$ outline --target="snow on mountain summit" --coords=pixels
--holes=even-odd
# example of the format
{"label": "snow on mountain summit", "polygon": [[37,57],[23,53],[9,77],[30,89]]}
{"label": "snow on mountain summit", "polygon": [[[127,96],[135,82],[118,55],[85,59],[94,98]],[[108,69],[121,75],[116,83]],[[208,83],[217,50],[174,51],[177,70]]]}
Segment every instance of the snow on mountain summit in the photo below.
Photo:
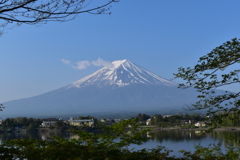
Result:
{"label": "snow on mountain summit", "polygon": [[120,60],[114,61],[109,65],[97,71],[92,74],[81,79],[71,84],[66,88],[70,88],[75,87],[79,88],[90,85],[94,85],[100,87],[108,86],[117,87],[121,87],[132,84],[140,84],[138,83],[146,84],[161,85],[170,86],[174,86],[178,85],[177,83],[170,81],[160,77],[152,72],[148,71],[142,67],[135,64],[128,60],[124,59],[125,60]]}

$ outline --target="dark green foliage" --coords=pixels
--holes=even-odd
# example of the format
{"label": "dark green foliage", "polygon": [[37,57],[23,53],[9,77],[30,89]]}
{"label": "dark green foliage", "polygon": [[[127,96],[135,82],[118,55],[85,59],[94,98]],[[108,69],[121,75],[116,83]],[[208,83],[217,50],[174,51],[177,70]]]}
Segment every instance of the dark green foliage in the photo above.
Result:
{"label": "dark green foliage", "polygon": [[3,104],[0,104],[0,111],[2,111],[5,107],[4,108]]}
{"label": "dark green foliage", "polygon": [[[240,71],[238,66],[240,61],[240,39],[235,38],[230,41],[226,42],[212,50],[211,52],[204,56],[200,57],[198,63],[192,68],[189,67],[187,68],[180,67],[177,74],[174,74],[176,78],[180,78],[186,81],[185,85],[181,83],[179,87],[184,88],[193,87],[197,89],[201,93],[198,97],[199,101],[191,106],[186,109],[195,110],[208,109],[208,116],[214,116],[212,123],[213,127],[218,127],[231,113],[239,110],[240,104],[240,92],[235,93],[226,91],[227,92],[220,92],[215,90],[219,88],[226,85],[239,84],[240,82],[239,75]],[[231,71],[228,71],[225,69],[231,67],[237,69],[231,69]],[[220,112],[223,114],[215,114]]]}
{"label": "dark green foliage", "polygon": [[153,158],[160,157],[162,154],[166,156],[169,151],[165,150],[164,153],[159,152],[165,149],[162,147],[157,149],[153,149],[151,153],[145,149],[140,151],[133,151],[128,149],[129,144],[141,144],[148,139],[142,135],[149,130],[139,130],[137,129],[139,125],[135,119],[131,119],[129,120],[125,120],[120,123],[113,124],[111,127],[105,127],[102,134],[95,135],[84,131],[74,131],[78,136],[78,138],[69,140],[58,137],[53,137],[47,140],[31,140],[21,139],[3,142],[0,147],[1,155],[1,159],[7,158],[8,159],[27,159],[42,160],[47,159],[51,160],[70,159],[81,159],[85,160],[90,159],[111,159],[115,160],[120,159],[132,159],[136,158],[140,159]]}
{"label": "dark green foliage", "polygon": [[23,127],[26,127],[30,129],[34,129],[39,127],[39,126],[42,122],[42,120],[38,119],[30,118],[22,117],[19,117],[15,118],[8,118],[2,121],[2,127],[5,128]]}
{"label": "dark green foliage", "polygon": [[57,122],[53,125],[58,128],[62,128],[67,126],[68,125],[61,120],[57,120],[59,121],[55,121]]}
{"label": "dark green foliage", "polygon": [[188,115],[189,114],[184,115],[180,114],[165,116],[163,116],[159,114],[155,114],[152,118],[151,125],[156,125],[160,127],[166,127],[181,126],[185,126],[185,122],[188,123],[190,122],[191,124],[191,129],[193,124],[199,121],[204,121],[205,119],[204,117],[196,113],[195,113]]}
{"label": "dark green foliage", "polygon": [[239,160],[240,158],[240,149],[235,147],[231,141],[228,142],[230,142],[227,147],[226,153],[224,153],[221,149],[220,144],[214,145],[216,144],[211,144],[207,147],[202,147],[200,144],[195,146],[195,148],[196,150],[192,153],[188,151],[184,151],[182,150],[179,152],[183,153],[183,157],[188,160]]}
{"label": "dark green foliage", "polygon": [[[100,127],[104,126],[104,123],[103,123],[96,118],[92,116],[88,115],[89,116],[79,116],[75,119],[81,120],[88,119],[93,119],[94,121],[94,127]],[[84,128],[89,128],[87,126]]]}
{"label": "dark green foliage", "polygon": [[151,117],[148,115],[139,113],[137,117],[140,121],[145,121]]}
{"label": "dark green foliage", "polygon": [[141,144],[147,140],[146,134],[150,130],[138,130],[139,126],[138,119],[132,119],[128,120],[124,120],[119,123],[116,123],[109,127],[104,128],[102,134],[94,134],[83,131],[72,131],[79,136],[77,137],[79,138],[67,140],[56,136],[52,137],[47,140],[37,140],[33,139],[29,140],[23,139],[19,139],[2,142],[0,146],[0,159],[11,160],[19,159],[20,160],[26,159],[31,160],[125,160],[195,160],[235,160],[239,159],[240,151],[239,149],[235,147],[233,143],[229,143],[226,153],[222,152],[219,145],[215,145],[207,147],[203,147],[198,145],[194,148],[196,149],[193,153],[186,151],[181,151],[184,155],[181,157],[176,157],[168,155],[173,151],[161,146],[151,149],[132,150],[127,147],[131,144]]}
{"label": "dark green foliage", "polygon": [[87,116],[83,117],[85,116],[79,116],[76,118],[80,120],[85,119],[97,119],[89,115]]}

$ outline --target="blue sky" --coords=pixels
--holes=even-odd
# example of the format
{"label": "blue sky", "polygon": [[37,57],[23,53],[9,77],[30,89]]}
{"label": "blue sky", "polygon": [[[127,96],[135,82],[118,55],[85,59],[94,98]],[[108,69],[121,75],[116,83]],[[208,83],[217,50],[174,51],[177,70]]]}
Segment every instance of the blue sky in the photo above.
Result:
{"label": "blue sky", "polygon": [[[57,22],[52,22],[42,25],[35,25],[31,26],[25,25],[11,29],[6,29],[4,34],[0,37],[0,73],[1,77],[0,90],[0,102],[29,97],[44,93],[64,86],[69,84],[88,75],[101,68],[96,66],[90,66],[84,69],[76,69],[60,61],[63,59],[71,61],[74,64],[80,61],[95,61],[99,58],[108,61],[127,59],[167,79],[172,79],[178,68],[183,67],[194,66],[197,62],[198,58],[208,53],[214,48],[235,37],[240,37],[240,22],[239,18],[240,12],[240,0],[234,0],[229,1],[223,0],[214,1],[206,0],[188,0],[180,1],[154,0],[150,1],[142,0],[121,0],[120,2],[113,5],[111,9],[112,15],[99,15],[81,14],[75,20],[63,23]],[[224,88],[229,90],[236,91],[236,86],[230,87]]]}

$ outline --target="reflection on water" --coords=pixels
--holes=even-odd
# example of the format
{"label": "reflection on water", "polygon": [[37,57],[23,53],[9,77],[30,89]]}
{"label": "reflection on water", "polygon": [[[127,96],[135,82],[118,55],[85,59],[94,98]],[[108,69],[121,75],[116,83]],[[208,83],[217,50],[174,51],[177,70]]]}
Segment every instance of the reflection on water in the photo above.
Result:
{"label": "reflection on water", "polygon": [[68,138],[70,137],[70,133],[66,132],[62,132],[58,130],[49,130],[51,131],[43,132],[21,132],[5,133],[0,133],[0,141],[6,141],[14,139],[21,139],[19,138],[28,139],[34,139],[45,140],[49,137],[54,135],[57,136],[64,138]]}
{"label": "reflection on water", "polygon": [[203,135],[199,134],[199,131],[192,130],[188,131],[184,130],[158,130],[160,131],[155,131],[152,136],[153,139],[161,143],[164,141],[168,141],[177,142],[186,141],[199,140],[204,139],[204,138],[209,135]]}
{"label": "reflection on water", "polygon": [[199,144],[202,146],[206,147],[210,144],[216,144],[220,143],[222,151],[225,152],[228,141],[230,136],[231,136],[236,146],[240,146],[239,144],[240,131],[217,131],[210,133],[206,134],[202,134],[202,132],[201,131],[191,130],[157,130],[152,133],[148,133],[147,136],[152,139],[147,141],[147,142],[140,146],[135,145],[131,145],[131,148],[139,149],[148,148],[153,148],[159,146],[164,146],[169,149],[174,151],[170,154],[172,155],[181,156],[182,154],[178,152],[181,150],[193,151],[195,150],[194,146]]}
{"label": "reflection on water", "polygon": [[228,141],[229,137],[232,137],[235,143],[235,145],[238,145],[239,147],[239,143],[240,131],[216,131],[206,134],[202,134],[203,132],[195,130],[157,130],[159,131],[154,131],[153,133],[148,135],[148,137],[150,137],[154,140],[160,143],[162,143],[167,141],[176,142],[174,143],[185,142],[203,142],[207,140],[211,140],[209,141],[210,143],[215,142],[220,143],[226,146],[227,144],[227,139]]}
{"label": "reflection on water", "polygon": [[[193,151],[195,145],[200,143],[203,146],[207,146],[214,143],[217,144],[217,143],[221,143],[222,149],[224,151],[227,144],[227,141],[230,136],[232,136],[236,146],[240,146],[239,144],[240,131],[217,131],[207,134],[202,135],[200,131],[192,130],[159,130],[152,132],[148,132],[147,137],[150,138],[147,142],[139,146],[135,145],[131,145],[130,148],[140,149],[145,148],[153,148],[158,146],[164,146],[174,151],[173,154],[179,156],[177,155],[182,155],[177,151],[182,150],[188,150]],[[4,133],[0,133],[0,141],[4,141],[23,138],[24,139],[40,139],[45,140],[49,137],[54,135],[59,136],[63,138],[69,139],[78,138],[78,136],[67,132],[63,132],[56,130],[51,130],[47,132],[26,132]]]}

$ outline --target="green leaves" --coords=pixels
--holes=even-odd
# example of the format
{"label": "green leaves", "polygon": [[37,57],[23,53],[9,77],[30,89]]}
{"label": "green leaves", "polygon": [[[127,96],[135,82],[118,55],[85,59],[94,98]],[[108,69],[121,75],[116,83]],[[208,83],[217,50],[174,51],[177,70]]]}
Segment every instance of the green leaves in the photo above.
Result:
{"label": "green leaves", "polygon": [[[211,52],[204,56],[200,57],[198,63],[192,68],[189,67],[185,68],[181,67],[178,69],[178,73],[174,74],[176,78],[180,78],[186,81],[186,83],[180,84],[179,88],[195,87],[200,94],[198,97],[199,101],[192,105],[187,108],[190,110],[195,110],[208,109],[208,115],[212,116],[219,112],[225,112],[224,116],[228,116],[232,111],[238,110],[240,106],[238,102],[239,102],[239,96],[240,92],[235,93],[231,92],[219,93],[221,92],[217,91],[217,95],[215,90],[223,86],[235,84],[240,84],[239,74],[240,70],[237,69],[227,72],[227,68],[231,67],[232,68],[239,68],[238,64],[240,60],[240,39],[235,38],[230,41],[226,42],[212,50]],[[218,123],[222,122],[222,120],[217,120]]]}
{"label": "green leaves", "polygon": [[146,134],[147,130],[142,130],[139,126],[138,119],[131,119],[129,120],[125,120],[121,122],[105,128],[99,135],[78,130],[71,131],[77,135],[75,139],[65,139],[60,137],[54,136],[46,140],[37,140],[33,139],[29,140],[23,139],[19,139],[2,142],[0,145],[0,159],[12,160],[17,159],[22,160],[26,159],[43,160],[125,160],[171,160],[210,160],[215,159],[222,160],[235,160],[239,159],[240,151],[238,148],[234,147],[234,143],[229,143],[226,153],[223,153],[219,145],[212,145],[205,147],[200,146],[200,144],[195,147],[196,150],[192,153],[188,151],[181,151],[183,154],[182,158],[168,155],[173,151],[161,146],[151,149],[142,149],[140,150],[128,149],[129,144],[140,144],[147,139]]}
{"label": "green leaves", "polygon": [[147,140],[147,137],[143,136],[143,135],[150,130],[139,130],[139,126],[138,119],[131,119],[127,120],[123,120],[121,123],[116,123],[109,127],[105,127],[100,134],[95,134],[84,131],[78,130],[70,130],[75,134],[77,138],[75,139],[70,139],[70,140],[55,136],[51,137],[47,140],[33,140],[19,139],[3,142],[0,146],[0,159],[4,158],[13,159],[18,159],[51,160],[80,159],[84,160],[91,159],[120,159],[125,156],[127,157],[136,154],[136,152],[127,149],[130,144],[141,144]]}
{"label": "green leaves", "polygon": [[2,111],[5,107],[4,108],[3,104],[0,104],[0,111]]}
{"label": "green leaves", "polygon": [[197,145],[195,145],[195,151],[192,153],[188,151],[181,150],[180,152],[183,153],[185,159],[198,160],[235,160],[239,160],[240,158],[240,149],[234,145],[233,137],[232,139],[231,136],[227,143],[226,149],[226,153],[223,152],[220,144],[211,144],[207,147],[204,147],[199,144]]}

